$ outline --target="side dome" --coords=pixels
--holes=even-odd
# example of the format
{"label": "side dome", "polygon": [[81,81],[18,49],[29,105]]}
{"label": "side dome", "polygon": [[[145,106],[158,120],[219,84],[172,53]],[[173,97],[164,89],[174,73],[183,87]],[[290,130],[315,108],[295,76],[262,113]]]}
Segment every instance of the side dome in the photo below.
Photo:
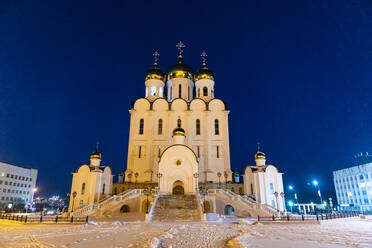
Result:
{"label": "side dome", "polygon": [[98,150],[97,148],[92,154],[90,157],[92,159],[102,159],[102,155]]}
{"label": "side dome", "polygon": [[155,61],[153,68],[148,70],[146,73],[145,81],[149,80],[150,79],[157,79],[162,81],[165,82],[166,78],[166,76],[164,72],[158,67],[158,63]]}
{"label": "side dome", "polygon": [[266,159],[265,154],[263,152],[259,151],[255,154],[255,159]]}
{"label": "side dome", "polygon": [[210,70],[208,68],[205,61],[202,63],[202,67],[195,75],[194,80],[195,82],[201,79],[209,79],[214,81],[214,73]]}
{"label": "side dome", "polygon": [[175,78],[187,78],[191,80],[193,80],[193,71],[192,67],[188,65],[183,63],[183,58],[181,54],[178,59],[178,63],[171,65],[168,70],[168,80]]}
{"label": "side dome", "polygon": [[179,127],[173,130],[173,136],[185,136],[185,132],[184,129],[183,129]]}

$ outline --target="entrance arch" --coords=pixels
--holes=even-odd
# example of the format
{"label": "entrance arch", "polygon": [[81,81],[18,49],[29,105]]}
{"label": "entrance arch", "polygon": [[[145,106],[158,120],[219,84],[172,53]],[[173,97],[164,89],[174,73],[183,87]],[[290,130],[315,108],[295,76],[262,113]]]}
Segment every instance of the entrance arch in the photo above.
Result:
{"label": "entrance arch", "polygon": [[226,205],[224,209],[224,214],[227,215],[234,215],[235,213],[234,212],[234,208],[230,205]]}
{"label": "entrance arch", "polygon": [[183,195],[184,193],[184,183],[182,181],[178,180],[173,183],[173,188],[172,193],[176,195]]}
{"label": "entrance arch", "polygon": [[123,205],[120,209],[120,213],[126,213],[130,212],[130,209],[128,205]]}

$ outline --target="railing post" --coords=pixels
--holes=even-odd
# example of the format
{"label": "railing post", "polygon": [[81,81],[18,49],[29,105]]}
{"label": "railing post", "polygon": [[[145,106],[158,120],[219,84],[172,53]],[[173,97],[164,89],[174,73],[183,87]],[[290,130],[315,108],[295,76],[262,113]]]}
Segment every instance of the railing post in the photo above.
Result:
{"label": "railing post", "polygon": [[18,214],[16,217],[16,221],[18,221],[18,216],[19,218]]}
{"label": "railing post", "polygon": [[291,216],[287,215],[287,221],[290,221],[290,217]]}
{"label": "railing post", "polygon": [[73,216],[71,216],[71,221],[69,222],[73,223]]}
{"label": "railing post", "polygon": [[302,214],[302,221],[304,221],[304,214]]}
{"label": "railing post", "polygon": [[272,218],[272,220],[275,221],[275,215],[273,213]]}
{"label": "railing post", "polygon": [[260,219],[260,216],[259,215],[257,217],[259,223]]}
{"label": "railing post", "polygon": [[26,215],[25,219],[25,223],[27,223],[27,220],[28,216]]}
{"label": "railing post", "polygon": [[58,216],[57,214],[55,221],[57,224],[58,222]]}
{"label": "railing post", "polygon": [[23,219],[23,215],[22,214],[20,221],[21,223]]}
{"label": "railing post", "polygon": [[43,216],[41,214],[40,221],[41,223],[43,220]]}
{"label": "railing post", "polygon": [[86,223],[88,223],[88,216],[86,216]]}
{"label": "railing post", "polygon": [[316,215],[316,220],[319,221],[319,217],[317,212]]}

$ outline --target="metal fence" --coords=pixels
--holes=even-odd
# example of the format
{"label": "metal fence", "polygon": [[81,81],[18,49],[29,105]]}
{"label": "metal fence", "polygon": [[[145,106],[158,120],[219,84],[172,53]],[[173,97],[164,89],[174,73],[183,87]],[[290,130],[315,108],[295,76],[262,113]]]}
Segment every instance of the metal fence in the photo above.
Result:
{"label": "metal fence", "polygon": [[342,212],[340,213],[334,213],[324,214],[322,213],[314,215],[290,215],[278,217],[277,218],[274,214],[270,217],[262,217],[258,216],[257,219],[258,222],[279,221],[318,221],[335,219],[344,218],[354,217],[359,216],[359,212]]}
{"label": "metal fence", "polygon": [[9,220],[27,223],[87,223],[88,221],[88,216],[84,217],[75,217],[71,216],[71,217],[50,216],[34,216],[24,215],[4,214],[0,214],[0,219]]}

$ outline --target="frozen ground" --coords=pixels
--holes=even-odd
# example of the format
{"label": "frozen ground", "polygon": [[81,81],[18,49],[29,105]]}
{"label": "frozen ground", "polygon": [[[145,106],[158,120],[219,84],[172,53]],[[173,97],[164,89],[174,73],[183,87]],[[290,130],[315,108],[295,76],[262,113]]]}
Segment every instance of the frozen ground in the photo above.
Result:
{"label": "frozen ground", "polygon": [[303,248],[312,247],[372,247],[372,219],[362,220],[358,218],[350,218],[324,221],[320,224],[299,223],[295,224],[284,223],[266,224],[260,224],[242,221],[238,223],[226,222],[211,222],[189,223],[182,222],[172,223],[119,222],[110,222],[92,223],[88,225],[22,224],[6,221],[0,221],[0,247],[10,247],[14,248],[25,247],[32,248],[37,247],[41,248],[58,247],[80,247],[84,248],[99,247],[107,248],[112,247],[166,247],[170,248],[187,247],[284,247],[299,247]]}

